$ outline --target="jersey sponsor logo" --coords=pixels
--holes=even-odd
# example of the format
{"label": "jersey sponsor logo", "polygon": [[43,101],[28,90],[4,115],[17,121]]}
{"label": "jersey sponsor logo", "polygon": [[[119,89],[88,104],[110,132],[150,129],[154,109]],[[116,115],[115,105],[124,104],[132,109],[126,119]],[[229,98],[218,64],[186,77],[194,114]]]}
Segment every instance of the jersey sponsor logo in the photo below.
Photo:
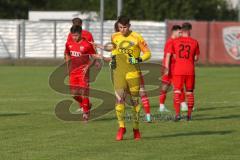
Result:
{"label": "jersey sponsor logo", "polygon": [[223,40],[225,48],[226,49],[228,54],[234,59],[236,60],[240,60],[240,27],[238,26],[235,26],[231,27],[227,27],[223,29]]}
{"label": "jersey sponsor logo", "polygon": [[122,54],[132,54],[133,52],[133,50],[126,48],[119,48],[118,51]]}
{"label": "jersey sponsor logo", "polygon": [[130,46],[134,46],[136,44],[134,42],[130,41],[129,42]]}
{"label": "jersey sponsor logo", "polygon": [[71,51],[70,50],[70,55],[74,57],[79,57],[83,54],[81,52]]}
{"label": "jersey sponsor logo", "polygon": [[130,48],[135,45],[135,43],[131,41],[125,40],[121,41],[121,42],[119,45],[118,43],[119,47],[118,49],[119,53],[124,54],[133,54],[133,50],[131,49]]}

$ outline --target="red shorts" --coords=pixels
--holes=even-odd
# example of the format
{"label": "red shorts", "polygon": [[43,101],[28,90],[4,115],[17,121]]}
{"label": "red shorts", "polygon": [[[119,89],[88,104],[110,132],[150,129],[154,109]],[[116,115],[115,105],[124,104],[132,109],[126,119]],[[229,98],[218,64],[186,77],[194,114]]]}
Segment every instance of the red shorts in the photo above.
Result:
{"label": "red shorts", "polygon": [[195,86],[195,75],[174,75],[172,80],[174,88],[174,90],[182,90],[185,85],[186,92],[187,91],[193,91]]}
{"label": "red shorts", "polygon": [[89,87],[89,75],[81,74],[77,74],[73,73],[75,74],[70,74],[69,79],[70,89],[78,89],[83,88],[88,89]]}

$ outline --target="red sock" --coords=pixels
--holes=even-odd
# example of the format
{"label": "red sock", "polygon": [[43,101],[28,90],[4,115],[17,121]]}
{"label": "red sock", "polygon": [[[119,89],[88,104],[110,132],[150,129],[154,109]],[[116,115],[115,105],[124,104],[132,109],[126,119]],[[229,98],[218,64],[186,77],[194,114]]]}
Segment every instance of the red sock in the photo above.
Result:
{"label": "red sock", "polygon": [[145,96],[141,96],[141,100],[143,105],[144,110],[146,114],[150,114],[150,105],[149,100],[147,96],[148,95],[143,95]]}
{"label": "red sock", "polygon": [[185,101],[185,93],[183,89],[181,92],[180,101],[183,102]]}
{"label": "red sock", "polygon": [[165,103],[166,95],[166,91],[161,91],[159,98],[159,100],[160,104],[164,104]]}
{"label": "red sock", "polygon": [[79,107],[82,108],[82,103],[83,99],[82,96],[74,96],[73,98],[79,103]]}
{"label": "red sock", "polygon": [[186,97],[187,97],[188,109],[188,116],[191,116],[192,111],[194,104],[194,95],[192,92],[191,94],[187,94]]}
{"label": "red sock", "polygon": [[174,93],[174,103],[175,111],[177,116],[180,115],[180,99],[181,93]]}
{"label": "red sock", "polygon": [[85,113],[89,111],[90,108],[89,105],[90,104],[89,99],[88,97],[84,97],[82,101],[83,112],[85,112]]}

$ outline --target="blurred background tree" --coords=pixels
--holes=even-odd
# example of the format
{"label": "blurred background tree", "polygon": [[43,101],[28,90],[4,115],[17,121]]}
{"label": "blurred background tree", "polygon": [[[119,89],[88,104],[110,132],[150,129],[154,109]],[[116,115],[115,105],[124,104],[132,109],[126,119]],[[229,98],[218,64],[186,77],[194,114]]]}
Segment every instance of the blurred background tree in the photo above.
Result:
{"label": "blurred background tree", "polygon": [[[238,16],[237,17],[238,12],[237,9],[233,9],[225,0],[123,0],[123,14],[127,15],[131,17],[131,19],[142,20],[147,20],[162,21],[166,19],[182,19],[205,20],[237,20]],[[0,0],[0,18],[15,19],[28,19],[28,10],[65,11],[99,11],[100,0],[36,0]],[[105,0],[105,19],[116,19],[117,0]]]}

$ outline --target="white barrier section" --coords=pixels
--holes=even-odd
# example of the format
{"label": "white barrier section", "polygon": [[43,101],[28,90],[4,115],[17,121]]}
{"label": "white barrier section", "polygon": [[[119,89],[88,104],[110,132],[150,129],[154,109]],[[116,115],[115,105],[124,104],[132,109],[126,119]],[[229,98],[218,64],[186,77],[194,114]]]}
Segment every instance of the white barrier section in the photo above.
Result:
{"label": "white barrier section", "polygon": [[19,39],[18,35],[20,31],[18,30],[18,26],[20,23],[20,21],[18,20],[0,20],[0,58],[6,58],[11,57],[15,58],[17,57],[18,49],[19,49],[18,47]]}
{"label": "white barrier section", "polygon": [[[71,26],[71,21],[43,21],[7,20],[0,20],[0,58],[5,57],[18,58],[63,58],[64,49],[66,40]],[[131,29],[141,34],[144,38],[148,44],[152,52],[152,61],[160,61],[163,56],[163,49],[166,39],[166,24],[163,22],[141,21],[131,21]],[[94,39],[96,43],[100,43],[100,22],[96,21],[83,21],[83,28],[89,30],[93,35]],[[104,21],[104,40],[103,44],[110,42],[110,38],[112,33],[114,33],[114,25],[115,21]],[[109,55],[109,53],[104,52],[105,55]]]}

